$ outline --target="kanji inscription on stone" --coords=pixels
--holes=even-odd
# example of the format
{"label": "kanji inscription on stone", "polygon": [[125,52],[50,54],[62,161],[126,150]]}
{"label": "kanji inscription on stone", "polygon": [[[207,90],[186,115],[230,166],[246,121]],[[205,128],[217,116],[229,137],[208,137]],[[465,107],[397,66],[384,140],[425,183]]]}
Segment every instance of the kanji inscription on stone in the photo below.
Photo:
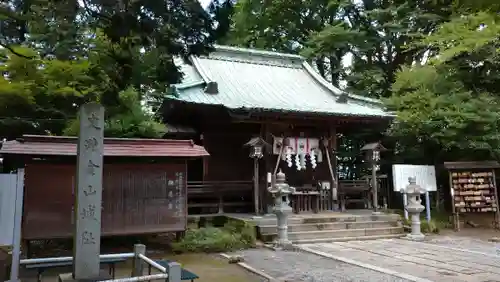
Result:
{"label": "kanji inscription on stone", "polygon": [[82,244],[85,245],[92,245],[96,244],[96,239],[94,237],[92,232],[84,231],[82,234]]}
{"label": "kanji inscription on stone", "polygon": [[97,192],[93,186],[92,185],[88,185],[86,189],[83,190],[84,195],[87,196],[95,195]]}
{"label": "kanji inscription on stone", "polygon": [[77,280],[92,280],[99,276],[100,264],[101,215],[102,197],[102,171],[104,144],[103,132],[104,124],[104,108],[98,104],[91,103],[83,105],[80,109],[80,128],[77,151],[77,187],[75,195],[75,209],[74,218],[75,226],[73,254],[74,263],[73,266],[73,277]]}
{"label": "kanji inscription on stone", "polygon": [[96,215],[96,209],[95,205],[91,204],[90,204],[86,207],[82,207],[80,216],[81,216],[82,219],[86,219],[97,220]]}
{"label": "kanji inscription on stone", "polygon": [[96,150],[98,148],[99,144],[97,139],[93,137],[86,140],[85,141],[84,145],[86,150]]}
{"label": "kanji inscription on stone", "polygon": [[95,175],[96,171],[96,169],[99,169],[100,167],[101,166],[93,162],[93,160],[89,160],[88,167],[89,171],[91,175]]}
{"label": "kanji inscription on stone", "polygon": [[100,117],[98,112],[90,112],[87,118],[90,124],[93,128],[98,130],[102,129],[103,126],[103,122],[102,124],[103,117]]}

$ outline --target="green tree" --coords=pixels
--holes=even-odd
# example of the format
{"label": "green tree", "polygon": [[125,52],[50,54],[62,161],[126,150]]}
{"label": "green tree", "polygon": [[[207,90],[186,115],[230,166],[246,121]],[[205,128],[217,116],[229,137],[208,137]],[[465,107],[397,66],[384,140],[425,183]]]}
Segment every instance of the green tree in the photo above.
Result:
{"label": "green tree", "polygon": [[[104,135],[108,137],[133,138],[161,138],[166,132],[166,127],[161,123],[155,121],[153,114],[145,111],[140,99],[140,93],[132,88],[126,90],[119,93],[119,104],[115,110],[117,114],[108,118],[105,123]],[[69,123],[67,128],[63,132],[64,135],[75,136],[79,133],[79,119],[74,119]]]}
{"label": "green tree", "polygon": [[335,49],[328,52],[307,52],[320,74],[337,86],[342,75],[342,58],[349,49],[350,40],[358,34],[350,31],[347,24],[343,19],[345,12],[345,7],[351,0],[338,0],[334,1],[316,0],[310,1],[288,0],[265,1],[255,0],[241,0],[236,4],[231,31],[224,42],[233,45],[298,54],[302,52],[313,34],[321,31],[328,26],[336,26],[341,33],[337,41],[330,41],[331,46],[335,45]]}
{"label": "green tree", "polygon": [[66,0],[62,1],[48,0],[11,0],[0,5],[0,47],[0,65],[3,75],[0,81],[0,98],[6,102],[0,105],[2,109],[0,135],[12,137],[25,133],[61,134],[66,126],[70,125],[65,132],[71,133],[79,105],[89,101],[98,101],[106,107],[107,126],[105,134],[126,137],[161,137],[165,129],[155,122],[144,100],[158,102],[163,96],[170,84],[179,82],[182,74],[173,62],[173,58],[204,54],[212,50],[212,43],[228,29],[227,17],[232,9],[232,1],[214,1],[206,12],[197,0],[177,1],[144,1]]}
{"label": "green tree", "polygon": [[1,124],[0,133],[4,137],[15,137],[25,133],[49,134],[60,132],[65,126],[67,119],[75,115],[76,110],[75,105],[80,104],[89,93],[93,93],[94,78],[88,75],[90,65],[87,60],[75,61],[43,60],[38,57],[35,51],[27,48],[16,48],[15,52],[31,58],[14,55],[5,49],[1,51],[4,62],[0,67],[0,71],[3,75],[0,79],[0,118]]}
{"label": "green tree", "polygon": [[498,88],[500,81],[499,71],[500,65],[499,45],[500,26],[496,12],[482,11],[469,14],[459,14],[449,22],[442,24],[437,31],[423,39],[418,45],[425,46],[435,51],[437,56],[431,57],[426,65],[405,68],[398,73],[396,81],[393,86],[393,94],[387,101],[389,106],[397,112],[398,116],[390,131],[390,135],[398,141],[400,151],[407,156],[416,156],[425,152],[434,159],[482,159],[490,157],[500,159],[500,92]]}
{"label": "green tree", "polygon": [[307,53],[316,56],[332,54],[343,47],[352,57],[351,65],[347,67],[346,81],[348,90],[363,95],[367,95],[375,97],[389,97],[391,92],[391,86],[395,79],[395,75],[401,66],[421,61],[427,48],[408,48],[412,42],[419,40],[433,31],[441,23],[448,19],[451,11],[447,7],[452,1],[430,1],[424,0],[412,1],[402,0],[382,1],[364,0],[357,4],[349,1],[349,3],[342,6],[346,23],[336,23],[328,25],[319,32],[313,34],[307,44],[309,49]]}

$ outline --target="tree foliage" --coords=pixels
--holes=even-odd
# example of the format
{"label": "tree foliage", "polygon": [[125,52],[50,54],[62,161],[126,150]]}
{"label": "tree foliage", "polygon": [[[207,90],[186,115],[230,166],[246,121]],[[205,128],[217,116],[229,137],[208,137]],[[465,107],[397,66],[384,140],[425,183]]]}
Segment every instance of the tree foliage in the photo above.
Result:
{"label": "tree foliage", "polygon": [[450,159],[464,158],[472,159],[493,157],[497,160],[500,156],[500,92],[498,88],[500,81],[499,71],[500,61],[498,40],[500,28],[497,14],[484,11],[467,14],[460,13],[450,21],[441,25],[437,31],[416,43],[417,45],[426,46],[436,51],[436,56],[430,58],[427,65],[408,67],[400,71],[394,84],[392,96],[387,100],[389,105],[397,111],[398,117],[391,129],[391,136],[396,138],[407,155],[411,150],[424,151],[429,147]]}
{"label": "tree foliage", "polygon": [[[106,131],[107,136],[138,137],[159,137],[165,130],[144,105],[145,100],[154,104],[161,100],[168,86],[179,81],[183,76],[173,63],[173,58],[204,54],[211,51],[213,42],[300,54],[310,59],[317,71],[333,84],[359,94],[382,98],[398,116],[386,136],[399,157],[416,162],[433,162],[460,158],[499,157],[499,94],[500,77],[499,40],[500,28],[498,11],[500,6],[496,0],[386,0],[382,1],[320,0],[301,1],[297,0],[238,0],[214,1],[205,11],[196,0],[172,1],[120,0],[11,0],[0,3],[0,70],[3,75],[0,79],[0,136],[14,137],[24,133],[55,134],[74,134],[78,131],[76,117],[78,106],[87,101],[98,101],[105,105],[107,118]],[[346,149],[363,143],[344,137]]]}
{"label": "tree foliage", "polygon": [[387,133],[388,142],[400,160],[421,163],[437,163],[447,160],[498,157],[499,139],[499,60],[499,2],[492,0],[444,0],[438,1],[418,0],[414,1],[402,0],[376,1],[371,0],[353,1],[346,0],[316,1],[273,1],[243,0],[236,4],[231,31],[225,41],[235,45],[254,47],[301,54],[312,60],[319,73],[336,85],[344,86],[346,90],[363,95],[382,98],[398,116]]}
{"label": "tree foliage", "polygon": [[[174,64],[173,58],[204,54],[211,52],[213,42],[227,31],[229,14],[232,8],[231,1],[213,1],[208,10],[203,9],[197,0],[174,1],[170,0],[157,1],[135,0],[108,1],[104,0],[10,0],[0,4],[0,56],[0,66],[3,76],[0,80],[1,121],[0,136],[10,138],[25,133],[51,134],[74,133],[74,121],[80,104],[90,101],[98,101],[106,107],[107,128],[105,133],[110,136],[137,137],[161,137],[165,129],[155,122],[153,115],[148,112],[148,107],[154,108],[163,98],[169,85],[180,81],[182,74]],[[73,125],[65,130],[67,124]],[[151,104],[144,105],[145,100]]]}
{"label": "tree foliage", "polygon": [[[408,1],[403,0],[385,1],[366,0],[362,1],[341,0],[289,1],[270,1],[244,0],[237,3],[233,20],[233,29],[227,41],[233,44],[302,54],[312,60],[320,74],[337,86],[342,82],[346,83],[350,91],[376,97],[386,97],[390,95],[390,89],[398,69],[402,66],[422,59],[426,48],[407,48],[411,43],[426,36],[450,16],[451,1],[430,1],[426,0]],[[342,64],[347,55],[351,59],[348,66]]]}
{"label": "tree foliage", "polygon": [[225,42],[234,45],[279,51],[289,53],[300,53],[304,51],[312,35],[321,31],[329,25],[339,26],[345,36],[338,41],[330,41],[330,45],[338,42],[336,51],[322,54],[318,53],[309,53],[319,73],[337,86],[342,75],[342,58],[348,50],[347,46],[349,44],[345,37],[351,36],[342,19],[343,8],[349,0],[332,1],[316,0],[308,1],[290,0],[263,1],[259,0],[242,0],[237,2],[233,19],[233,27]]}

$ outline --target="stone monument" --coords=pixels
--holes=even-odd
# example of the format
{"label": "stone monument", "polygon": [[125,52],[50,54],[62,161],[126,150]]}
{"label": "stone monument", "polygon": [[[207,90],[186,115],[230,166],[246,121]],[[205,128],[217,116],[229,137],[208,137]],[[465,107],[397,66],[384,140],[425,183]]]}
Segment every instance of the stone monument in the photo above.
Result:
{"label": "stone monument", "polygon": [[275,248],[282,249],[286,249],[292,247],[291,241],[288,240],[288,222],[287,224],[288,214],[293,210],[289,205],[289,194],[293,193],[296,190],[294,188],[289,186],[286,182],[286,175],[281,171],[276,175],[276,180],[274,186],[269,187],[268,191],[273,195],[274,203],[272,210],[276,214],[277,222],[278,239],[275,242]]}
{"label": "stone monument", "polygon": [[80,129],[77,148],[77,179],[75,195],[74,216],[73,261],[73,272],[71,275],[67,274],[60,274],[59,281],[95,281],[109,279],[109,276],[100,271],[100,250],[101,228],[102,190],[103,166],[104,134],[104,109],[100,104],[90,103],[82,106],[79,113],[80,125]]}
{"label": "stone monument", "polygon": [[416,184],[416,177],[409,177],[409,184],[403,192],[403,193],[407,194],[408,204],[404,207],[410,215],[411,221],[411,233],[407,235],[406,239],[415,240],[422,240],[426,237],[421,233],[420,218],[420,214],[425,208],[421,203],[421,199],[420,195],[426,192],[422,187]]}

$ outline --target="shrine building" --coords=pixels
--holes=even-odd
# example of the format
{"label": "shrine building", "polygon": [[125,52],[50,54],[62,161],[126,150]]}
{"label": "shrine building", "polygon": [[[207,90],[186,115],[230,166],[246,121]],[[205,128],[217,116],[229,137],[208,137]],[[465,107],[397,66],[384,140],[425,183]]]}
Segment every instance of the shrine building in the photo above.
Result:
{"label": "shrine building", "polygon": [[376,132],[382,132],[395,116],[386,110],[381,101],[344,92],[326,81],[302,56],[216,45],[215,51],[206,56],[197,57],[191,56],[188,61],[177,59],[176,63],[184,74],[182,82],[174,86],[159,110],[171,134],[166,138],[189,138],[206,149],[211,157],[191,161],[188,165],[188,202],[189,214],[268,212],[270,203],[267,188],[277,171],[282,170],[286,175],[288,183],[297,189],[296,195],[292,198],[295,212],[317,212],[339,209],[340,194],[357,186],[351,183],[344,186],[338,181],[336,156],[338,135],[368,127]]}

